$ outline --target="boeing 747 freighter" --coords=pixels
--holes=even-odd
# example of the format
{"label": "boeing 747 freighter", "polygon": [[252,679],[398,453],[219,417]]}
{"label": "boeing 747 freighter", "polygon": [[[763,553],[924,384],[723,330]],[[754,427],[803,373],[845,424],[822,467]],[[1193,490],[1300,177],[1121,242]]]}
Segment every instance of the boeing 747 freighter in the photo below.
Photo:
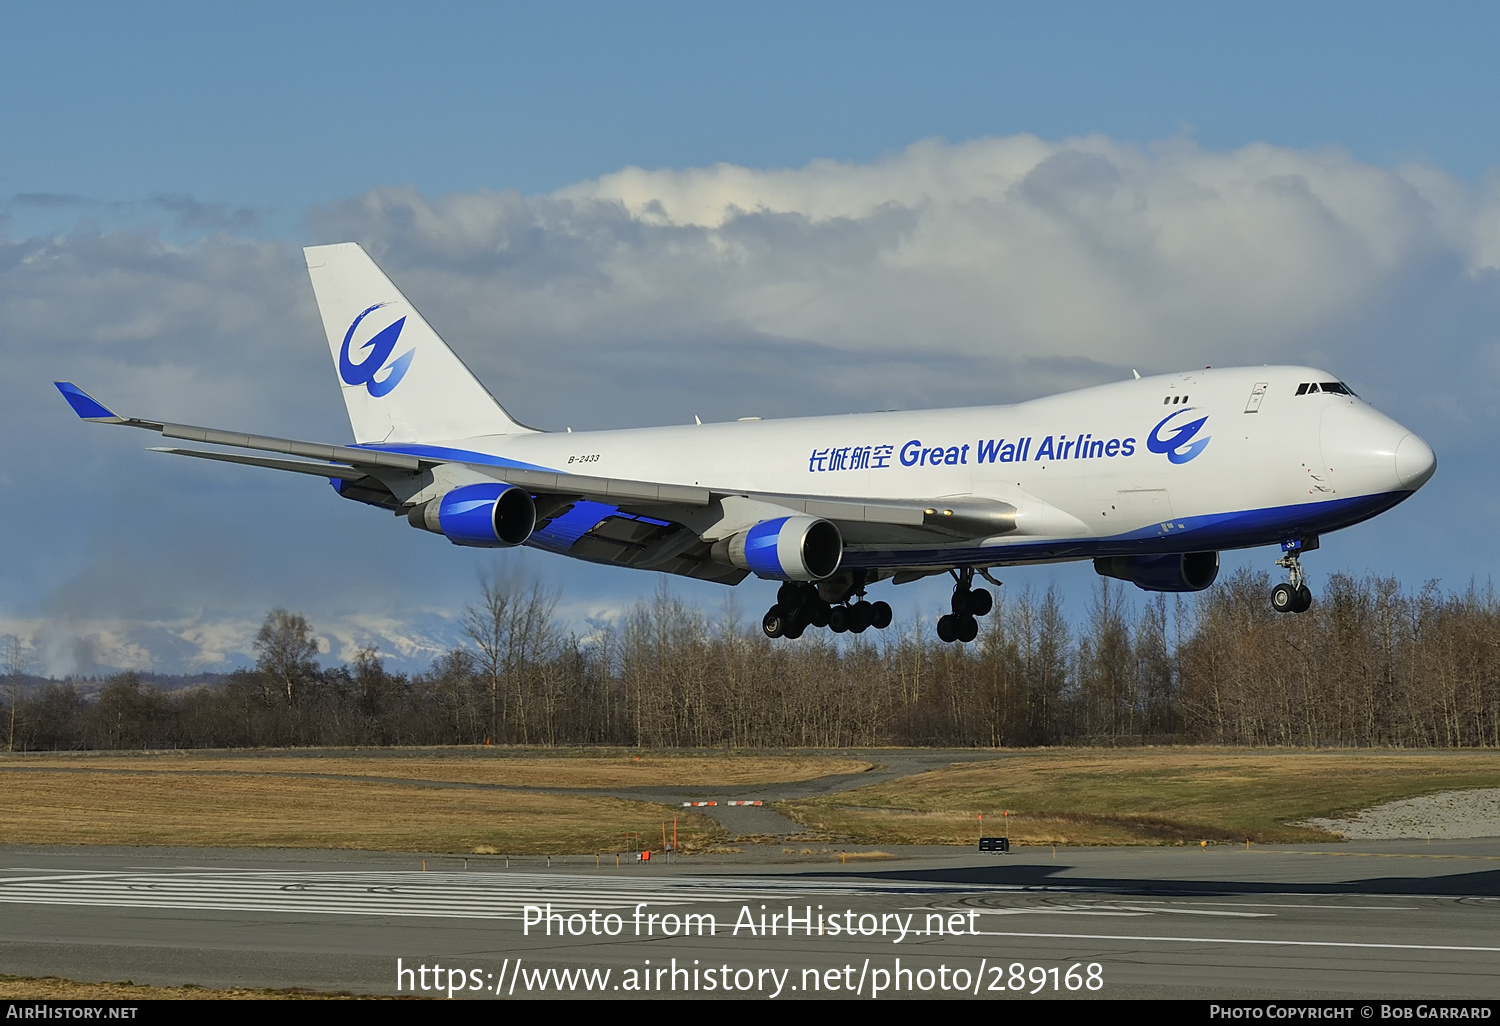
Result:
{"label": "boeing 747 freighter", "polygon": [[157,451],[325,477],[342,497],[388,510],[456,545],[497,548],[528,546],[570,557],[736,585],[749,575],[782,583],[762,625],[770,637],[798,638],[809,626],[857,633],[890,625],[890,605],[866,599],[872,585],[948,573],[954,580],[951,608],[936,624],[944,642],[973,641],[993,596],[974,582],[1005,566],[1091,559],[1097,572],[1151,591],[1194,592],[1214,584],[1221,550],[1277,545],[1287,577],[1269,596],[1277,612],[1304,612],[1312,602],[1300,559],[1323,535],[1373,518],[1409,497],[1435,473],[1435,454],[1419,436],[1368,405],[1332,373],[1296,366],[1212,369],[1127,380],[1005,406],[561,433],[532,429],[512,419],[358,244],[308,247],[306,260],[353,431],[354,444],[313,443],[119,416],[69,382],[57,386],[81,419],[159,431],[164,437],[245,451],[166,447]]}

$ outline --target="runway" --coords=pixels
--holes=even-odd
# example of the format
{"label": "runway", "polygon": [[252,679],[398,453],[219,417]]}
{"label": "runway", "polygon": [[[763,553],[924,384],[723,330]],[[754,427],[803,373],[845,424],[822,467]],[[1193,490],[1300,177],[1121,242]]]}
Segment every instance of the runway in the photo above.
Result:
{"label": "runway", "polygon": [[1500,851],[1492,840],[1257,848],[1026,849],[1004,857],[941,849],[901,849],[893,861],[847,866],[828,856],[786,861],[614,865],[606,859],[546,863],[427,857],[381,853],[128,849],[0,848],[0,962],[7,974],[211,986],[297,987],[371,994],[408,993],[490,998],[677,995],[920,997],[1201,997],[1500,998]]}

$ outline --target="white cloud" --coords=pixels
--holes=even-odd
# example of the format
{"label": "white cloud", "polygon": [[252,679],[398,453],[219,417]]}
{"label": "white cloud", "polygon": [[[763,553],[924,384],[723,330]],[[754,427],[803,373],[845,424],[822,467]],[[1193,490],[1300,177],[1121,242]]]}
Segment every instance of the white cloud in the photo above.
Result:
{"label": "white cloud", "polygon": [[[775,342],[803,348],[816,371],[832,373],[839,363],[932,355],[983,361],[1007,372],[994,389],[1011,398],[1060,383],[1056,360],[1072,361],[1061,377],[1074,385],[1127,368],[1342,357],[1336,335],[1436,263],[1457,262],[1474,274],[1495,262],[1500,189],[1492,182],[1477,191],[1428,166],[1390,170],[1363,164],[1341,150],[1300,151],[1261,145],[1213,153],[1180,141],[1146,149],[1096,137],[1055,143],[1021,136],[951,145],[928,141],[868,166],[819,161],[792,171],[725,166],[683,170],[628,169],[536,199],[488,192],[430,199],[409,190],[379,190],[314,218],[325,234],[361,238],[409,272],[467,335],[516,355],[518,339],[546,339],[599,350],[606,340],[630,338],[637,353],[681,345],[718,359],[717,340],[761,348],[776,359]],[[919,373],[915,382],[928,394],[936,381]]]}

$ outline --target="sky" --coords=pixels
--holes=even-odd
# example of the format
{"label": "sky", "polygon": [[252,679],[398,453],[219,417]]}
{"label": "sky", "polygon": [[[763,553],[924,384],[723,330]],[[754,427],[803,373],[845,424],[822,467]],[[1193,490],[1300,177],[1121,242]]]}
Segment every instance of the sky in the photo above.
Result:
{"label": "sky", "polygon": [[[1434,445],[1440,472],[1416,497],[1375,521],[1329,537],[1306,564],[1315,581],[1340,571],[1484,587],[1500,562],[1493,441],[1500,416],[1500,134],[1489,130],[1500,96],[1491,50],[1500,22],[1494,5],[852,4],[245,5],[0,5],[0,421],[9,444],[0,449],[0,632],[23,637],[40,673],[197,672],[245,665],[256,626],[274,606],[307,614],[334,660],[373,644],[398,668],[417,670],[455,638],[455,622],[487,577],[545,582],[580,633],[652,594],[660,578],[524,552],[480,553],[449,546],[308,479],[149,454],[150,434],[78,424],[49,382],[69,378],[124,413],[333,442],[350,437],[299,250],[305,244],[360,241],[520,420],[554,430],[1005,402],[1147,373],[1210,365],[1305,362],[1326,368]],[[730,589],[673,580],[676,593],[707,610],[757,618],[774,594],[766,582]],[[1007,589],[1057,587],[1081,610],[1096,579],[1086,565],[1008,571]],[[934,615],[945,589],[931,582],[882,592],[901,615]],[[1225,566],[1271,569],[1274,552],[1226,553]]]}

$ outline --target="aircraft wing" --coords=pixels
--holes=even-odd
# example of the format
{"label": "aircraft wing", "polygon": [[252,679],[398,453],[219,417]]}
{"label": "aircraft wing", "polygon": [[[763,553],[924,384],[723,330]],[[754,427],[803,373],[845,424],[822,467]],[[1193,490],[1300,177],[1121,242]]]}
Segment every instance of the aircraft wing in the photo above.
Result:
{"label": "aircraft wing", "polygon": [[120,416],[68,381],[55,384],[82,420],[157,431],[164,437],[277,454],[269,456],[152,446],[152,451],[304,474],[340,482],[341,494],[404,514],[413,504],[405,500],[419,489],[392,489],[402,479],[415,482],[441,466],[459,464],[485,477],[527,489],[538,498],[539,529],[581,501],[614,507],[619,515],[606,516],[571,544],[581,558],[727,581],[741,579],[745,572],[726,567],[711,570],[702,528],[723,518],[707,513],[732,499],[836,522],[850,545],[930,544],[935,533],[950,538],[988,537],[1014,530],[1016,509],[1008,503],[973,499],[891,500],[752,492],[570,474],[384,451],[372,448],[303,441]]}

